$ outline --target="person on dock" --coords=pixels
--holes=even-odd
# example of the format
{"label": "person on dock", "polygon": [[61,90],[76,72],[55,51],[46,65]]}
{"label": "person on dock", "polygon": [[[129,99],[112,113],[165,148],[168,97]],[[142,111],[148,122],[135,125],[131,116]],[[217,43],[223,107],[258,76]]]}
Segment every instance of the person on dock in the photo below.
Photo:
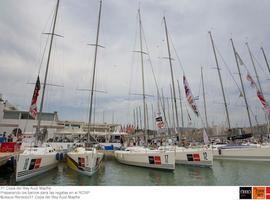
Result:
{"label": "person on dock", "polygon": [[13,136],[14,135],[10,134],[8,136],[7,142],[13,142]]}
{"label": "person on dock", "polygon": [[3,142],[6,142],[7,140],[6,136],[6,132],[3,132]]}
{"label": "person on dock", "polygon": [[124,145],[123,146],[124,143],[123,136],[120,136],[120,141],[122,148]]}

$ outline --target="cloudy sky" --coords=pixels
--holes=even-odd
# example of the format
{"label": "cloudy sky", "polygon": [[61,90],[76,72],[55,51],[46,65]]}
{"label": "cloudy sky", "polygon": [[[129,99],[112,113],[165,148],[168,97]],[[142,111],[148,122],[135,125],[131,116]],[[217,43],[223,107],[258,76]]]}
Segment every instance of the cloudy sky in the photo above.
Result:
{"label": "cloudy sky", "polygon": [[[242,126],[248,124],[243,98],[239,98],[239,91],[234,81],[240,86],[239,79],[231,45],[229,39],[233,37],[236,48],[255,80],[255,76],[245,42],[248,41],[253,54],[265,96],[270,100],[270,93],[268,89],[270,74],[267,69],[260,49],[262,45],[270,60],[270,45],[269,41],[270,29],[268,20],[270,16],[269,10],[270,1],[266,0],[217,0],[146,0],[141,2],[134,0],[103,0],[100,36],[100,44],[106,47],[98,50],[97,66],[96,89],[104,92],[96,94],[95,111],[95,120],[100,122],[104,121],[108,122],[129,123],[133,122],[133,109],[142,105],[142,96],[133,94],[142,94],[140,56],[132,51],[139,50],[138,8],[139,4],[141,9],[144,36],[143,40],[144,51],[148,51],[148,56],[144,56],[146,93],[154,96],[147,98],[149,113],[149,126],[153,127],[152,112],[157,112],[157,101],[151,63],[157,79],[159,88],[163,88],[165,97],[170,97],[169,85],[171,81],[169,63],[164,57],[168,56],[162,17],[166,16],[173,60],[173,67],[175,80],[179,80],[182,98],[184,95],[182,81],[183,69],[195,96],[199,96],[198,105],[200,111],[203,115],[201,79],[200,71],[202,66],[204,72],[209,124],[224,124],[226,120],[221,90],[208,31],[211,30],[218,51],[218,55],[232,126]],[[56,33],[65,36],[55,38],[51,63],[47,82],[64,87],[47,86],[44,111],[58,111],[61,120],[80,120],[87,121],[89,100],[89,92],[78,89],[90,89],[90,79],[93,65],[94,47],[86,45],[95,42],[99,4],[99,0],[60,0],[59,15],[57,22]],[[34,85],[29,83],[34,83],[41,65],[40,78],[43,83],[47,51],[42,61],[42,55],[46,46],[48,36],[42,33],[49,32],[56,3],[56,0],[0,0],[0,92],[8,100],[22,109],[28,110],[33,92]],[[250,87],[246,79],[246,69],[241,65],[246,92],[252,113],[252,122],[255,123],[255,115],[260,123],[265,123],[264,114],[257,99],[255,90]],[[192,112],[183,98],[184,120],[187,127],[187,109],[192,118],[193,125],[200,126],[200,122]],[[172,99],[168,99],[169,105]],[[179,98],[177,101],[179,110]],[[178,54],[181,64],[177,58]]]}

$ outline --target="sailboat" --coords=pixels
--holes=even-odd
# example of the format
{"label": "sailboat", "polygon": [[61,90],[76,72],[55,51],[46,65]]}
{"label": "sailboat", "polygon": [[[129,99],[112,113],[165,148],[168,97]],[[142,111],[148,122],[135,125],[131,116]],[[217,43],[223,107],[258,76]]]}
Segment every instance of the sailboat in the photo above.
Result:
{"label": "sailboat", "polygon": [[[231,145],[213,146],[213,149],[214,159],[231,160],[235,160],[256,161],[270,161],[270,150],[269,146],[265,145],[267,146],[256,144],[229,144]],[[238,53],[236,52],[233,41],[231,38],[231,42],[235,59],[242,88],[241,94],[242,92],[244,97],[248,117],[249,121],[250,129],[253,130],[253,128],[251,122],[249,111],[249,107],[247,101],[245,93],[245,89],[242,81],[241,72],[239,67],[239,63],[241,65],[245,65],[244,64]],[[222,81],[221,84],[224,97],[224,103],[226,110],[228,123],[230,131],[231,132],[237,131],[239,130],[233,129],[231,129],[229,121],[229,116],[226,104],[223,88]],[[219,70],[219,66],[217,58],[214,44],[211,32],[209,32],[212,45],[217,67]],[[249,47],[248,48],[252,62],[255,72],[256,74],[256,71],[252,56]],[[249,79],[252,83],[252,84],[256,84],[254,80],[253,80],[248,71]],[[241,134],[242,138],[245,135]],[[221,81],[221,77],[220,75],[220,79]],[[259,79],[258,82],[259,84]]]}
{"label": "sailboat", "polygon": [[[170,150],[175,152],[175,163],[178,164],[192,165],[199,166],[203,166],[212,167],[213,163],[213,154],[211,149],[205,147],[201,148],[202,147],[192,148],[187,148],[179,146],[162,146],[158,149],[165,150]],[[176,121],[177,127],[179,127],[179,124],[177,110],[176,98],[175,91],[173,73],[172,64],[171,59],[172,61],[171,55],[169,41],[167,26],[165,17],[163,17],[165,29],[166,37],[168,52],[170,68],[171,72],[172,90],[172,97],[174,100],[175,107]],[[183,76],[183,81],[185,88],[185,92],[190,105],[197,116],[199,117],[199,114],[193,97],[186,78],[187,77]],[[180,90],[179,83],[178,84],[178,89]],[[182,119],[182,125],[183,123],[183,117],[181,117]],[[179,134],[179,140],[180,138],[180,132]],[[177,130],[176,127],[175,130]],[[181,94],[180,97],[181,99]],[[179,92],[180,95],[180,91]]]}
{"label": "sailboat", "polygon": [[92,76],[91,97],[90,102],[88,127],[87,136],[87,142],[86,142],[84,147],[77,147],[73,150],[67,153],[67,165],[72,169],[82,174],[89,176],[93,175],[100,167],[103,160],[104,154],[97,151],[97,150],[94,146],[95,143],[97,143],[94,138],[90,135],[90,129],[92,113],[93,101],[94,92],[95,84],[95,73],[96,67],[97,53],[97,49],[99,46],[98,41],[99,43],[99,37],[100,21],[101,17],[102,1],[100,1],[100,2],[97,31],[95,47],[94,62],[93,72]]}
{"label": "sailboat", "polygon": [[53,27],[51,35],[50,42],[45,75],[42,93],[39,113],[37,115],[37,110],[36,103],[40,86],[39,75],[37,79],[33,97],[31,106],[30,111],[31,116],[37,116],[38,120],[37,125],[35,136],[35,142],[34,146],[26,149],[19,155],[17,163],[16,172],[16,182],[22,181],[45,172],[56,167],[58,163],[57,157],[57,153],[54,148],[49,145],[43,144],[44,136],[46,133],[46,129],[40,130],[41,126],[42,112],[46,86],[47,82],[48,68],[49,70],[51,51],[53,42],[56,23],[59,5],[59,0],[57,0],[56,8],[53,23]]}
{"label": "sailboat", "polygon": [[[143,167],[152,168],[171,170],[175,170],[175,154],[173,151],[163,150],[153,150],[146,147],[139,146],[137,147],[129,147],[124,150],[115,151],[114,153],[115,157],[119,162],[124,164]],[[142,49],[142,26],[140,10],[139,8],[138,13],[139,17],[140,37],[140,50],[139,52],[141,56],[142,81],[143,100],[144,114],[144,127],[145,143],[147,144],[148,139],[147,137],[147,133],[146,126],[147,128],[146,115],[146,101],[145,97],[144,76],[143,55],[144,53]]]}

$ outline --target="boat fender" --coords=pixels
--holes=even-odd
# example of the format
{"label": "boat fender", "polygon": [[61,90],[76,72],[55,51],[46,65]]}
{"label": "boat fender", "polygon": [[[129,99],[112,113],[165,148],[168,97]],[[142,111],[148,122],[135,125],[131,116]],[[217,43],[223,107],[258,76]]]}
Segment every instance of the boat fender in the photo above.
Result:
{"label": "boat fender", "polygon": [[56,156],[56,160],[59,161],[60,157],[59,153],[57,153]]}
{"label": "boat fender", "polygon": [[63,161],[64,156],[63,153],[60,153],[60,161]]}
{"label": "boat fender", "polygon": [[219,155],[223,154],[222,153],[222,151],[220,147],[218,150]]}

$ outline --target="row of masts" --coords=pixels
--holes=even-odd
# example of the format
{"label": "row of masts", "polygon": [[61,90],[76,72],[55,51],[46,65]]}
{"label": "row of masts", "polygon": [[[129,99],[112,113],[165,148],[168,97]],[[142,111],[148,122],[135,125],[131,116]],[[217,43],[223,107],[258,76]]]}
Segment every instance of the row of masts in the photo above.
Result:
{"label": "row of masts", "polygon": [[[172,115],[168,114],[166,118],[165,109],[165,105],[163,91],[161,91],[162,95],[161,105],[165,121],[168,125],[168,121],[170,121],[172,127],[176,128],[180,127],[178,113],[176,91],[172,61],[167,25],[165,16],[163,17],[166,39],[171,78],[170,90],[172,111]],[[141,61],[142,82],[143,110],[143,126],[141,117],[140,117],[140,121],[141,127],[144,131],[145,135],[145,141],[147,141],[147,128],[149,127],[148,114],[148,108],[146,102],[145,85],[144,62],[144,55],[148,53],[143,52],[142,35],[142,26],[141,13],[139,8],[138,12],[139,18],[140,40],[140,52],[139,50]],[[101,0],[100,3],[97,30],[95,46],[94,63],[92,76],[91,83],[91,90],[89,106],[89,112],[88,129],[87,133],[88,143],[90,140],[90,125],[92,121],[93,99],[95,86],[95,82],[97,51],[99,46],[99,35],[101,12],[102,4]],[[47,83],[47,77],[49,69],[52,46],[54,38],[58,11],[59,4],[59,0],[57,0],[56,9],[54,17],[52,31],[50,41],[48,56],[45,73],[43,88],[41,98],[41,102],[40,106],[39,113],[42,113],[43,109],[45,91]],[[211,42],[215,58],[216,66],[221,87],[227,122],[228,124],[228,128],[231,129],[231,125],[227,102],[224,90],[220,69],[219,63],[217,57],[216,50],[211,32],[209,32]],[[235,58],[240,81],[245,104],[250,127],[252,129],[252,124],[248,102],[246,96],[245,90],[237,57],[237,52],[234,45],[232,38],[231,42]],[[248,43],[246,43],[259,88],[263,95],[263,92],[260,80],[258,75],[253,57]],[[203,73],[201,68],[201,76],[203,89],[204,111],[206,127],[210,127],[209,126],[207,115],[206,101],[204,83]],[[183,108],[179,81],[177,80],[180,104],[181,114],[181,126],[184,127]],[[137,117],[141,115],[141,108],[140,108],[133,111],[134,120],[139,124],[139,118]],[[262,52],[269,72],[270,73],[269,63],[267,59],[263,48],[261,47]],[[38,115],[38,123],[36,131],[38,135],[40,131],[41,115]],[[154,116],[153,105],[151,105],[152,111],[152,117]],[[167,97],[167,106],[169,111],[169,101]],[[160,95],[159,88],[157,88],[158,97]],[[160,112],[160,107],[158,104],[158,112]],[[171,115],[173,119],[169,119]],[[35,144],[37,144],[37,140]],[[180,131],[179,136],[180,138]]]}
{"label": "row of masts", "polygon": [[[167,100],[168,113],[166,118],[165,106],[163,91],[161,90],[162,97],[161,98],[161,106],[163,111],[163,115],[166,123],[170,122],[170,126],[175,128],[177,134],[177,128],[180,127],[179,123],[176,92],[172,62],[172,59],[170,49],[170,45],[167,26],[166,19],[167,18],[163,17],[164,24],[166,37],[166,41],[168,53],[168,57],[170,69],[171,78],[170,91],[171,107],[172,114],[170,114],[169,103],[168,97]],[[137,107],[137,108],[133,110],[134,124],[140,125],[140,126],[144,131],[146,142],[147,140],[147,134],[146,130],[149,128],[148,115],[148,111],[146,102],[144,72],[144,64],[143,55],[146,54],[143,50],[142,43],[142,25],[140,9],[138,11],[139,18],[140,38],[140,51],[138,51],[141,55],[142,86],[143,94],[143,115],[144,125],[142,125],[141,112],[141,107]],[[211,42],[216,63],[216,67],[218,74],[223,100],[224,108],[225,106],[226,119],[228,127],[228,131],[232,129],[228,105],[225,93],[222,79],[221,70],[218,60],[215,46],[211,32],[209,32]],[[233,39],[230,39],[235,59],[238,72],[239,78],[241,85],[241,94],[243,95],[249,123],[250,128],[252,131],[252,123],[250,111],[243,82],[240,68],[239,63],[237,56],[237,52],[234,45]],[[201,75],[203,94],[204,116],[206,129],[209,125],[207,114],[207,110],[204,81],[203,70],[201,67]],[[260,90],[263,93],[261,85],[252,54],[250,49],[248,43],[246,43],[252,64]],[[179,81],[177,80],[179,96],[181,113],[181,126],[184,127],[183,110],[181,94],[179,83]],[[270,74],[270,68],[263,48],[261,48],[267,67]],[[159,89],[158,92],[158,98],[160,98],[159,95]],[[159,105],[158,106],[158,110],[160,110]],[[179,136],[180,138],[180,131]],[[153,110],[152,113],[153,116]],[[172,117],[172,119],[169,118]]]}
{"label": "row of masts", "polygon": [[[38,142],[38,137],[41,133],[40,134],[41,121],[41,117],[43,109],[45,93],[47,83],[47,79],[49,68],[51,58],[51,54],[54,37],[55,35],[57,36],[59,35],[55,34],[55,29],[56,25],[59,6],[59,4],[60,0],[57,0],[55,12],[53,22],[52,32],[48,34],[52,37],[50,37],[50,41],[48,55],[46,66],[45,74],[44,78],[44,82],[42,91],[41,100],[38,118],[37,119],[37,124],[35,142],[35,146],[37,146],[39,141]],[[90,90],[89,114],[88,122],[87,137],[87,142],[89,145],[90,141],[90,128],[92,121],[93,104],[94,98],[95,85],[96,65],[98,49],[98,47],[103,47],[99,45],[99,38],[100,24],[101,16],[102,4],[102,0],[100,0],[99,10],[98,21],[97,29],[96,38],[95,44],[90,44],[95,47],[94,60],[93,65],[93,69]],[[114,123],[114,112],[113,115],[113,120],[112,120]],[[44,141],[40,141],[41,143]]]}
{"label": "row of masts", "polygon": [[[238,56],[239,56],[237,52],[232,38],[230,39],[234,55],[237,68],[240,82],[241,84],[241,94],[243,95],[248,118],[250,130],[253,132],[253,128],[250,113],[250,111],[246,95],[245,88],[243,83],[241,71],[239,65],[239,61],[237,57]],[[228,107],[224,90],[224,88],[220,71],[220,69],[216,53],[216,51],[213,39],[211,32],[209,32],[210,37],[214,54],[217,67],[218,74],[220,82],[223,98],[227,121],[229,130],[231,130],[231,125],[230,118],[229,114]],[[250,48],[247,42],[244,44],[246,44],[249,54],[252,64],[256,77],[260,92],[263,94],[263,92],[258,74],[256,68],[252,53],[251,52]],[[267,61],[263,48],[261,47],[268,69],[269,69],[268,61]],[[268,121],[267,119],[267,123],[269,123]]]}

